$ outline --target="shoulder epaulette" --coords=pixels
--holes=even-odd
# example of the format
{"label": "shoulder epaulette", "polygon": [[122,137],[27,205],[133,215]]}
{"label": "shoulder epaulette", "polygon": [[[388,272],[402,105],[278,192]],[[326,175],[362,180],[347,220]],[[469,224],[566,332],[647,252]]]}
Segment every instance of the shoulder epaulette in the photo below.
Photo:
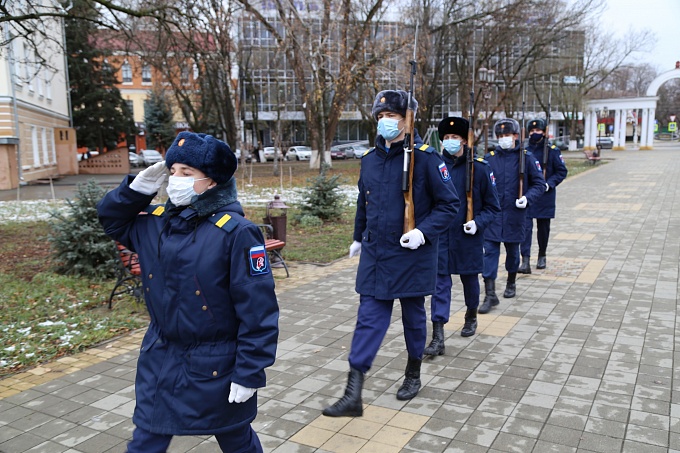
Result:
{"label": "shoulder epaulette", "polygon": [[478,157],[474,159],[477,160],[475,161],[482,163],[489,163],[486,160],[481,157]]}
{"label": "shoulder epaulette", "polygon": [[365,152],[362,156],[362,157],[370,153],[375,150],[375,147],[372,147],[370,148],[366,151]]}
{"label": "shoulder epaulette", "polygon": [[418,149],[425,152],[432,153],[434,150],[435,149],[431,147],[426,144],[423,144],[420,146],[416,148]]}
{"label": "shoulder epaulette", "polygon": [[212,223],[219,228],[227,232],[231,232],[239,223],[238,219],[231,214],[224,212],[220,213],[214,213],[207,219]]}
{"label": "shoulder epaulette", "polygon": [[158,216],[162,216],[163,215],[165,211],[165,207],[162,205],[149,205],[143,212],[154,215]]}
{"label": "shoulder epaulette", "polygon": [[557,149],[558,148],[554,145],[551,145],[552,150],[553,149]]}
{"label": "shoulder epaulette", "polygon": [[489,155],[490,154],[492,156],[496,155],[495,154],[495,151],[490,151]]}

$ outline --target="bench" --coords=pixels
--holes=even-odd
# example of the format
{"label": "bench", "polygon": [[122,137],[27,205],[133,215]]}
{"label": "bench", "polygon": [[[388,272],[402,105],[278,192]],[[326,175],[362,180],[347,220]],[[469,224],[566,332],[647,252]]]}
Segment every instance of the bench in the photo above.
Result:
{"label": "bench", "polygon": [[601,149],[600,145],[597,145],[597,150],[593,151],[583,150],[584,154],[587,160],[593,165],[600,161],[601,157]]}
{"label": "bench", "polygon": [[116,240],[115,245],[115,250],[119,259],[119,264],[116,284],[111,292],[108,304],[110,310],[113,304],[114,298],[119,298],[126,295],[134,297],[137,304],[140,303],[143,293],[143,286],[141,278],[141,268],[137,253],[132,252]]}
{"label": "bench", "polygon": [[284,259],[281,254],[280,250],[284,248],[286,244],[285,241],[282,241],[273,237],[273,227],[268,224],[257,224],[263,231],[265,239],[265,250],[273,255],[273,259],[270,259],[270,265],[278,264],[282,265],[286,272],[286,276],[289,277],[289,271]]}

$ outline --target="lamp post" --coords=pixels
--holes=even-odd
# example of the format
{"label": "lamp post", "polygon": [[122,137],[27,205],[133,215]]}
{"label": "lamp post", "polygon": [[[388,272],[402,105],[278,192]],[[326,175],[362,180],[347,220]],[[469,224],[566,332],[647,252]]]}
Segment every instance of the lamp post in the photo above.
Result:
{"label": "lamp post", "polygon": [[485,113],[483,126],[484,144],[484,149],[483,156],[488,150],[488,127],[489,105],[489,101],[491,97],[491,86],[495,80],[495,71],[483,67],[479,69],[478,76],[480,84],[481,83],[484,102]]}

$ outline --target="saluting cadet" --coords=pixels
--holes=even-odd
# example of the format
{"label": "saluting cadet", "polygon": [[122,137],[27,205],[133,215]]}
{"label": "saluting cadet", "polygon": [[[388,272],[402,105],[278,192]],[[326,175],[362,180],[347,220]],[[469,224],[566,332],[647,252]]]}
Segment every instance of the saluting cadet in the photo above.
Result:
{"label": "saluting cadet", "polygon": [[[136,405],[132,419],[136,426],[128,453],[165,453],[173,435],[215,435],[222,452],[263,452],[260,441],[250,425],[257,413],[256,390],[266,385],[265,370],[275,361],[278,333],[278,306],[263,237],[258,227],[244,218],[233,177],[238,162],[228,145],[209,135],[181,132],[167,151],[166,159],[123,181],[120,186],[107,194],[97,206],[100,221],[108,235],[138,253],[150,323],[141,346],[135,383]],[[164,205],[149,205],[166,178],[168,169],[171,173],[167,189],[169,201]]]}
{"label": "saluting cadet", "polygon": [[548,143],[548,154],[547,165],[545,165],[544,154],[546,135],[545,137],[546,125],[542,119],[534,119],[528,123],[527,130],[529,137],[529,144],[527,148],[543,166],[544,176],[546,181],[544,194],[535,202],[528,207],[525,223],[525,236],[520,248],[522,260],[518,273],[531,274],[530,260],[533,231],[533,219],[536,219],[537,239],[539,249],[536,269],[546,269],[546,253],[549,239],[551,220],[555,217],[556,203],[556,187],[566,178],[568,171],[560,150],[554,145]]}
{"label": "saluting cadet", "polygon": [[473,220],[467,221],[467,179],[468,165],[466,154],[471,151],[466,147],[469,124],[468,120],[458,117],[447,117],[438,124],[438,135],[443,147],[442,156],[448,168],[462,204],[453,221],[440,236],[438,267],[436,290],[431,299],[432,340],[423,353],[431,356],[442,355],[445,351],[444,326],[449,320],[451,300],[452,274],[458,274],[462,284],[466,308],[464,325],[461,331],[461,336],[468,337],[475,334],[477,326],[477,310],[479,305],[480,289],[478,275],[483,269],[483,247],[484,231],[494,217],[501,212],[495,186],[491,178],[491,167],[481,157],[473,160],[472,183]]}
{"label": "saluting cadet", "polygon": [[[405,120],[409,95],[405,91],[385,90],[376,95],[371,114],[378,121],[376,145],[363,156],[358,185],[359,191],[353,241],[350,247],[350,257],[360,254],[355,290],[361,295],[349,359],[350,370],[344,396],[322,412],[327,416],[361,416],[363,412],[361,393],[365,374],[370,368],[389,326],[394,300],[400,299],[405,340],[408,354],[404,383],[397,392],[397,400],[407,400],[415,397],[421,387],[420,370],[427,333],[426,311],[424,306],[425,296],[433,293],[435,289],[438,242],[438,236],[453,220],[459,205],[458,197],[446,165],[434,149],[425,145],[416,137],[412,188],[416,227],[403,234],[405,202],[401,184],[404,152]],[[416,111],[417,102],[412,98],[411,110]]]}
{"label": "saluting cadet", "polygon": [[[501,214],[495,217],[484,233],[484,266],[483,275],[485,286],[485,298],[478,312],[484,315],[500,303],[495,291],[495,282],[497,275],[500,253],[500,243],[504,243],[506,253],[505,268],[508,274],[504,297],[511,298],[516,295],[516,276],[520,261],[519,254],[519,245],[524,237],[524,225],[527,205],[533,204],[545,191],[545,183],[539,161],[530,153],[522,149],[519,139],[520,127],[516,120],[508,118],[497,121],[493,128],[499,143],[496,149],[485,156],[491,167],[495,181],[501,209]],[[520,152],[524,153],[524,165],[523,192],[519,195],[520,167]]]}

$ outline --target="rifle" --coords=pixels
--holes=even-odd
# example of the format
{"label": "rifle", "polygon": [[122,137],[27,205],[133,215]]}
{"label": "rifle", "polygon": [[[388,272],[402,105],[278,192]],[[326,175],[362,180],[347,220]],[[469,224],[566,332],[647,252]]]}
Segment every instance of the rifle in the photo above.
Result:
{"label": "rifle", "polygon": [[520,139],[519,150],[520,154],[519,161],[519,194],[518,199],[522,198],[523,194],[523,186],[525,170],[525,152],[524,148],[525,132],[525,87],[523,84],[522,91],[522,122],[520,134]]}
{"label": "rifle", "polygon": [[473,123],[474,117],[473,113],[474,103],[474,92],[473,89],[470,93],[469,125],[467,141],[468,141],[468,151],[466,157],[466,198],[467,204],[466,223],[472,221],[474,216],[473,209],[473,194],[474,172],[474,134]]}
{"label": "rifle", "polygon": [[549,136],[548,132],[549,130],[551,107],[551,103],[552,85],[550,86],[548,105],[546,116],[546,124],[544,138],[543,169],[543,173],[544,179],[547,179],[547,175],[548,155],[550,148],[548,141]]}
{"label": "rifle", "polygon": [[417,23],[413,58],[409,63],[411,66],[407,108],[405,120],[404,156],[402,178],[402,189],[404,193],[404,200],[405,204],[403,232],[407,233],[415,228],[415,213],[413,201],[413,189],[414,153],[413,155],[415,132],[414,134],[415,118],[415,111],[412,107],[412,102],[414,86],[414,77],[416,73],[416,52],[418,25]]}

